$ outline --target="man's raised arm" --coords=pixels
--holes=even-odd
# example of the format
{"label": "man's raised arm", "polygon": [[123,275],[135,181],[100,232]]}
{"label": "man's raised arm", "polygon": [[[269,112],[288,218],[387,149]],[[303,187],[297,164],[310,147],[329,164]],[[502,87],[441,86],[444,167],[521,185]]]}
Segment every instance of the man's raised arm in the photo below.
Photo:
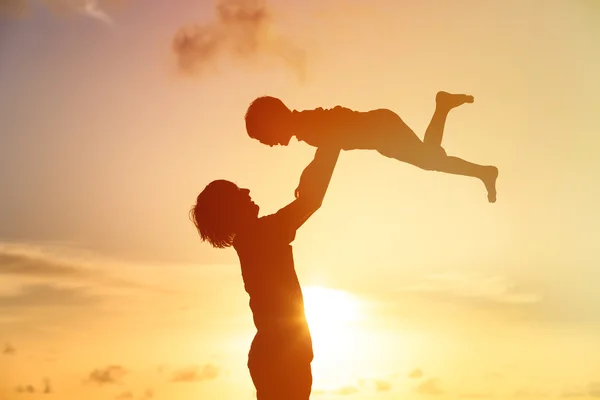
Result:
{"label": "man's raised arm", "polygon": [[339,157],[340,149],[331,147],[319,147],[316,151],[315,156],[311,163],[305,168],[301,176],[299,185],[296,191],[296,200],[278,211],[275,215],[279,227],[289,233],[295,232],[321,205],[330,183],[332,175]]}

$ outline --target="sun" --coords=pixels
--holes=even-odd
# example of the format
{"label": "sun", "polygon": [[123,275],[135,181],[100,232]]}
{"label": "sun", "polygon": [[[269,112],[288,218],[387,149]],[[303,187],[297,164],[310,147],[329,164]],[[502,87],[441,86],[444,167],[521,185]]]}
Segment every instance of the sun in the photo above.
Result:
{"label": "sun", "polygon": [[359,313],[359,309],[357,299],[348,292],[316,286],[308,286],[303,288],[303,292],[306,315],[311,331],[319,331],[334,333],[335,329],[339,328],[343,325],[351,322],[357,320]]}
{"label": "sun", "polygon": [[[306,316],[312,337],[315,359],[313,363],[313,368],[331,371],[336,368],[341,374],[340,364],[348,363],[350,355],[356,355],[357,346],[361,347],[365,344],[357,336],[357,329],[363,316],[361,303],[358,297],[344,291],[317,286],[308,286],[302,288],[304,299]],[[328,371],[326,375],[333,378],[332,373]]]}

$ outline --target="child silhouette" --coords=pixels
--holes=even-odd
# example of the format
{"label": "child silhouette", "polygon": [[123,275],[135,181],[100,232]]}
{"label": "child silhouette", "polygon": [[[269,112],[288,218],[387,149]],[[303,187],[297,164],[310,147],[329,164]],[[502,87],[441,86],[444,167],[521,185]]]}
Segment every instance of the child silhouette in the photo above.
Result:
{"label": "child silhouette", "polygon": [[496,184],[498,169],[494,166],[486,166],[475,164],[453,156],[448,156],[441,145],[444,127],[449,111],[465,103],[474,102],[473,96],[439,91],[436,96],[436,109],[422,141],[418,137],[396,113],[387,109],[377,109],[365,112],[354,111],[339,105],[330,110],[321,108],[301,111],[291,110],[278,98],[267,96],[257,98],[249,106],[245,116],[246,128],[248,135],[266,145],[288,145],[293,135],[299,140],[316,147],[327,145],[335,146],[344,150],[363,149],[375,150],[385,156],[414,165],[422,169],[478,178],[483,182],[487,191],[488,202],[496,202]]}

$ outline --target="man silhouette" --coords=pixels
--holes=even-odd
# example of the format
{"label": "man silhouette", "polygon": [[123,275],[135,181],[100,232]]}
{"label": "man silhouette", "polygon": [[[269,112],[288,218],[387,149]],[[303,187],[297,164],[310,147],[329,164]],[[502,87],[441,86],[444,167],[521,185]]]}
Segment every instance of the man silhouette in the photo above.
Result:
{"label": "man silhouette", "polygon": [[258,217],[259,207],[251,200],[249,189],[243,189],[228,180],[217,180],[212,182],[199,194],[190,214],[202,240],[217,248],[234,247],[239,257],[245,289],[250,298],[250,306],[257,331],[248,356],[248,366],[259,400],[309,400],[312,383],[311,363],[313,358],[312,341],[305,315],[302,292],[295,270],[291,242],[295,239],[296,231],[321,206],[341,149],[329,147],[318,147],[313,160],[302,173],[295,200],[274,214]]}

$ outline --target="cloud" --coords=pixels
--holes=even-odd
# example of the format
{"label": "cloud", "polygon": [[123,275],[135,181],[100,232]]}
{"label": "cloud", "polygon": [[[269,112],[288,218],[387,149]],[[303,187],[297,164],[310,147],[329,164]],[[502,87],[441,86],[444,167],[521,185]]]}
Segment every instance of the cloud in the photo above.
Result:
{"label": "cloud", "polygon": [[176,33],[172,42],[172,48],[176,56],[180,71],[189,74],[204,74],[208,69],[215,70],[218,61],[224,56],[229,56],[237,61],[251,62],[256,61],[262,56],[279,58],[290,68],[294,71],[300,80],[304,80],[306,71],[306,56],[305,51],[297,46],[289,39],[274,32],[274,15],[265,0],[215,0],[215,19],[207,23],[181,27]]}
{"label": "cloud", "polygon": [[0,276],[5,275],[29,279],[53,281],[59,280],[63,282],[66,280],[88,282],[115,287],[158,290],[160,289],[121,279],[117,279],[107,276],[98,269],[94,268],[84,267],[82,265],[98,264],[87,256],[87,260],[63,257],[53,254],[47,249],[42,250],[26,245],[7,245],[0,242]]}
{"label": "cloud", "polygon": [[377,392],[382,392],[389,391],[391,388],[391,384],[389,381],[385,380],[376,380],[374,381],[375,385],[375,388]]}
{"label": "cloud", "polygon": [[50,394],[53,393],[51,386],[51,382],[50,379],[46,379],[48,378],[44,379],[44,387],[42,391],[42,393],[46,394]]}
{"label": "cloud", "polygon": [[53,393],[51,389],[50,382],[50,380],[46,378],[43,382],[43,388],[39,390],[33,385],[31,384],[23,385],[19,385],[15,388],[15,392],[19,393],[20,394],[33,394],[38,393],[47,394],[51,394]]}
{"label": "cloud", "polygon": [[89,306],[97,303],[99,299],[86,293],[84,289],[80,288],[57,287],[57,286],[41,284],[23,286],[17,294],[5,295],[0,296],[0,308],[18,308],[41,307],[76,307]]}
{"label": "cloud", "polygon": [[32,394],[36,393],[36,390],[34,386],[30,384],[26,385],[20,385],[15,388],[15,390],[17,393],[24,394]]}
{"label": "cloud", "polygon": [[344,386],[338,389],[332,391],[331,393],[339,395],[350,395],[359,393],[359,389],[356,386],[350,385],[346,386]]}
{"label": "cloud", "polygon": [[470,399],[485,399],[490,398],[492,397],[492,393],[488,392],[464,392],[466,393],[461,393],[460,396],[461,398]]}
{"label": "cloud", "polygon": [[152,389],[148,389],[144,391],[144,392],[140,398],[142,400],[149,400],[153,398],[154,396],[154,392]]}
{"label": "cloud", "polygon": [[[125,391],[115,396],[115,400],[125,400],[132,399],[136,398],[133,392],[131,391]],[[150,389],[146,389],[138,398],[140,400],[149,400],[153,398],[154,396],[154,391]]]}
{"label": "cloud", "polygon": [[565,398],[570,398],[587,397],[600,398],[600,381],[591,381],[586,385],[582,387],[574,387],[563,390],[561,396]]}
{"label": "cloud", "polygon": [[2,353],[5,355],[12,355],[16,353],[16,348],[9,343],[6,343]]}
{"label": "cloud", "polygon": [[[52,11],[61,14],[68,14],[79,13],[108,24],[112,24],[114,20],[102,9],[105,4],[117,2],[115,0],[37,0],[42,4]],[[2,0],[0,3],[0,15],[19,16],[23,16],[27,14],[29,10],[28,0]]]}
{"label": "cloud", "polygon": [[109,24],[113,24],[113,19],[104,11],[99,7],[98,1],[92,0],[86,0],[80,10],[82,13],[90,17],[98,20],[105,23]]}
{"label": "cloud", "polygon": [[6,252],[0,252],[0,274],[11,275],[41,277],[78,277],[94,275],[92,272],[63,263],[30,255]]}
{"label": "cloud", "polygon": [[593,381],[595,382],[590,382],[587,387],[589,396],[594,397],[600,397],[600,381]]}
{"label": "cloud", "polygon": [[87,382],[94,384],[103,385],[114,384],[118,384],[122,383],[122,380],[128,372],[125,368],[119,365],[110,365],[106,367],[93,370],[89,375]]}
{"label": "cloud", "polygon": [[431,378],[424,381],[418,385],[416,389],[418,394],[427,395],[440,395],[444,393],[440,386],[439,380],[435,378]]}
{"label": "cloud", "polygon": [[181,369],[173,373],[171,380],[173,382],[199,382],[203,381],[212,380],[216,378],[219,374],[219,370],[215,366],[211,364],[207,364],[202,367],[193,366]]}
{"label": "cloud", "polygon": [[418,379],[423,377],[424,375],[423,371],[421,369],[417,368],[418,369],[415,369],[408,374],[408,377],[412,379]]}
{"label": "cloud", "polygon": [[421,294],[425,294],[445,300],[450,298],[468,300],[483,304],[524,305],[529,305],[541,302],[542,298],[540,294],[528,291],[516,284],[503,277],[449,273],[445,274],[438,274],[427,277],[424,282],[406,287],[403,291]]}
{"label": "cloud", "polygon": [[520,389],[516,391],[515,390],[514,397],[521,398],[539,398],[550,397],[550,394],[547,392],[539,390],[524,389]]}

